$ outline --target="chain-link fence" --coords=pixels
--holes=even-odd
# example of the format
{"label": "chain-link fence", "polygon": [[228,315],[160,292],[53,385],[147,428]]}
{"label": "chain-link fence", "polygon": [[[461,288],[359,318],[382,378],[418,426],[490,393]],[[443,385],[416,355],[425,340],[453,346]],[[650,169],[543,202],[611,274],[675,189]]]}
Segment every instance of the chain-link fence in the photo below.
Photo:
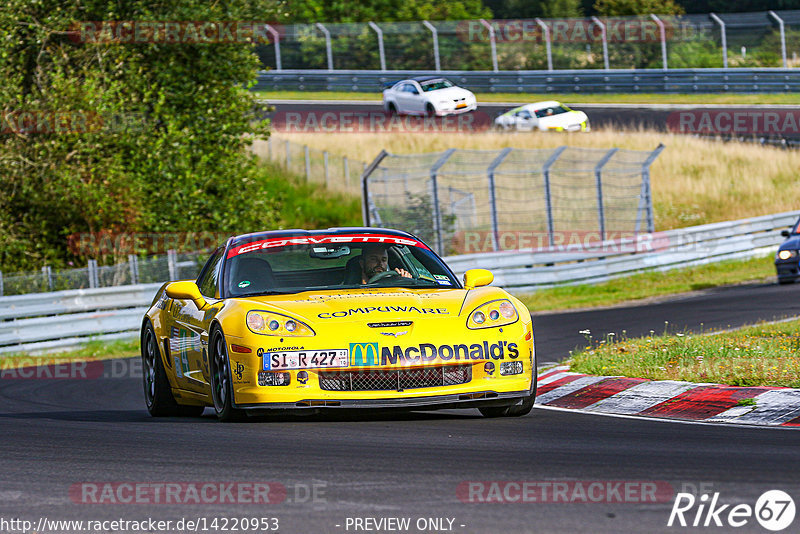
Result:
{"label": "chain-link fence", "polygon": [[133,284],[155,283],[175,280],[196,278],[209,255],[205,252],[179,253],[170,250],[167,255],[146,258],[130,255],[128,261],[109,266],[99,266],[95,260],[89,260],[87,267],[74,269],[54,270],[47,266],[36,272],[28,272],[0,273],[0,296],[64,290],[119,286]]}
{"label": "chain-link fence", "polygon": [[660,145],[652,152],[618,149],[588,149],[562,146],[556,149],[449,150],[442,152],[412,155],[395,155],[382,152],[368,168],[363,186],[366,199],[364,217],[366,225],[401,228],[417,235],[443,255],[521,249],[542,249],[574,245],[578,247],[655,230],[650,189],[649,167],[664,147]]}
{"label": "chain-link fence", "polygon": [[360,194],[360,178],[366,167],[366,163],[343,156],[337,155],[305,145],[272,136],[265,142],[261,142],[253,147],[257,154],[284,167],[288,172],[305,178],[308,183],[324,184],[328,189],[353,194]]}
{"label": "chain-link fence", "polygon": [[601,17],[562,19],[487,20],[378,23],[322,23],[271,26],[273,42],[258,47],[257,51],[265,68],[279,71],[285,69],[358,70],[449,70],[454,71],[670,68],[755,67],[796,67],[800,62],[800,9],[727,14],[653,15],[634,17]]}

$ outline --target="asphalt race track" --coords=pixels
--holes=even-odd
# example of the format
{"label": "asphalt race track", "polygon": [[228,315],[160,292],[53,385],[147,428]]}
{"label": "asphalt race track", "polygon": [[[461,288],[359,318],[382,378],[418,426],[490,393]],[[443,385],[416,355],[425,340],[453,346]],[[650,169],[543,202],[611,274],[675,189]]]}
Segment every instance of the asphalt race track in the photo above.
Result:
{"label": "asphalt race track", "polygon": [[[102,520],[159,520],[278,517],[280,533],[398,532],[530,533],[547,532],[665,532],[702,530],[667,526],[675,492],[719,494],[718,505],[754,504],[761,493],[776,488],[800,498],[800,431],[705,425],[587,415],[540,409],[521,419],[483,419],[475,411],[397,414],[347,414],[223,424],[207,413],[202,419],[151,419],[144,408],[139,370],[135,359],[107,363],[107,376],[95,379],[1,379],[0,518]],[[535,316],[539,359],[560,359],[583,339],[576,331],[587,327],[598,333],[626,329],[629,335],[663,329],[665,319],[676,329],[715,328],[796,314],[800,286],[773,285],[740,286],[645,306]],[[132,484],[258,482],[280,483],[286,490],[286,499],[276,504],[218,503],[123,504],[89,503],[85,488],[125,482]],[[580,484],[650,483],[669,490],[652,502],[620,502],[610,493],[609,502],[544,502],[469,502],[468,482],[493,482],[570,483],[569,499],[582,499],[572,490]],[[396,518],[411,518],[409,530],[354,530],[354,518]],[[445,518],[444,528],[416,529],[419,518]],[[738,532],[765,532],[753,516]],[[691,524],[698,506],[685,514]],[[520,492],[510,491],[508,499],[520,499]],[[640,500],[623,492],[622,501]]]}
{"label": "asphalt race track", "polygon": [[[593,129],[611,129],[623,131],[636,131],[642,129],[653,131],[678,131],[681,125],[680,112],[690,110],[696,111],[695,120],[699,121],[702,113],[708,111],[713,118],[715,111],[732,110],[745,114],[761,111],[800,111],[800,107],[788,105],[723,105],[625,104],[569,104],[573,109],[585,111]],[[277,100],[271,103],[275,109],[268,116],[274,119],[273,128],[279,134],[288,112],[301,113],[300,127],[290,125],[288,132],[312,132],[318,130],[317,124],[323,113],[331,112],[345,114],[339,119],[346,122],[348,113],[374,114],[382,111],[381,102],[373,95],[364,95],[364,102],[304,101]],[[489,128],[496,116],[510,109],[516,105],[496,103],[479,103],[476,111],[469,114],[472,120],[450,117],[450,128],[447,132],[484,131]],[[740,133],[740,139],[779,144],[784,142],[789,146],[796,146],[800,141],[800,136],[790,133],[770,138],[760,134],[755,137]],[[308,115],[315,115],[316,121],[307,122]],[[441,123],[441,117],[433,120]],[[460,126],[466,120],[468,126]],[[373,103],[365,101],[373,98]]]}

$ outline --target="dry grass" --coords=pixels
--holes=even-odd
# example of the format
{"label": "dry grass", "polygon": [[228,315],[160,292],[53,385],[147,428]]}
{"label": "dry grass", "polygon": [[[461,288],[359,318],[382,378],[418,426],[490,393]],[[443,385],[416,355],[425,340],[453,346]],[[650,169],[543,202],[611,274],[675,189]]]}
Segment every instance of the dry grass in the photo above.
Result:
{"label": "dry grass", "polygon": [[618,132],[600,130],[585,134],[496,133],[454,134],[362,134],[348,133],[336,135],[322,133],[310,134],[276,134],[276,138],[286,139],[360,160],[371,161],[383,148],[392,153],[405,154],[438,151],[453,147],[470,149],[529,148],[551,148],[567,144],[575,147],[596,148],[617,147],[636,150],[652,150],[661,142],[667,147],[651,168],[656,227],[661,230],[756,216],[796,209],[800,204],[800,152],[739,142],[727,142],[652,131]]}

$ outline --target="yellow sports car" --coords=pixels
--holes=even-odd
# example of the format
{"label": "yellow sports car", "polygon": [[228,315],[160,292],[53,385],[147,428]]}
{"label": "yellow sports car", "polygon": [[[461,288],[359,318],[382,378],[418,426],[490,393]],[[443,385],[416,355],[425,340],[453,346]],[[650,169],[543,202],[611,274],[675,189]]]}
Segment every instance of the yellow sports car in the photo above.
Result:
{"label": "yellow sports car", "polygon": [[219,419],[227,421],[244,415],[343,408],[386,408],[424,410],[450,408],[477,408],[488,417],[526,415],[533,406],[536,389],[536,361],[531,317],[524,304],[500,288],[489,287],[494,275],[484,269],[467,270],[462,284],[440,258],[417,237],[401,231],[373,228],[345,228],[314,231],[294,230],[264,232],[233,237],[212,253],[196,280],[164,283],[142,321],[141,340],[146,405],[153,416],[200,415],[206,406],[213,407]]}

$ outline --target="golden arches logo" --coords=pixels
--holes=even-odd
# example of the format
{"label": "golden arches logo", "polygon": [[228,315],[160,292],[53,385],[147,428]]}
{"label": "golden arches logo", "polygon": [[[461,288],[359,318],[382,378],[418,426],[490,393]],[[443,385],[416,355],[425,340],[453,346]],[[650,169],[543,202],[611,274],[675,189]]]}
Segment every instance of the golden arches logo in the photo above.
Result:
{"label": "golden arches logo", "polygon": [[351,366],[374,366],[378,365],[378,343],[350,343],[350,362]]}

